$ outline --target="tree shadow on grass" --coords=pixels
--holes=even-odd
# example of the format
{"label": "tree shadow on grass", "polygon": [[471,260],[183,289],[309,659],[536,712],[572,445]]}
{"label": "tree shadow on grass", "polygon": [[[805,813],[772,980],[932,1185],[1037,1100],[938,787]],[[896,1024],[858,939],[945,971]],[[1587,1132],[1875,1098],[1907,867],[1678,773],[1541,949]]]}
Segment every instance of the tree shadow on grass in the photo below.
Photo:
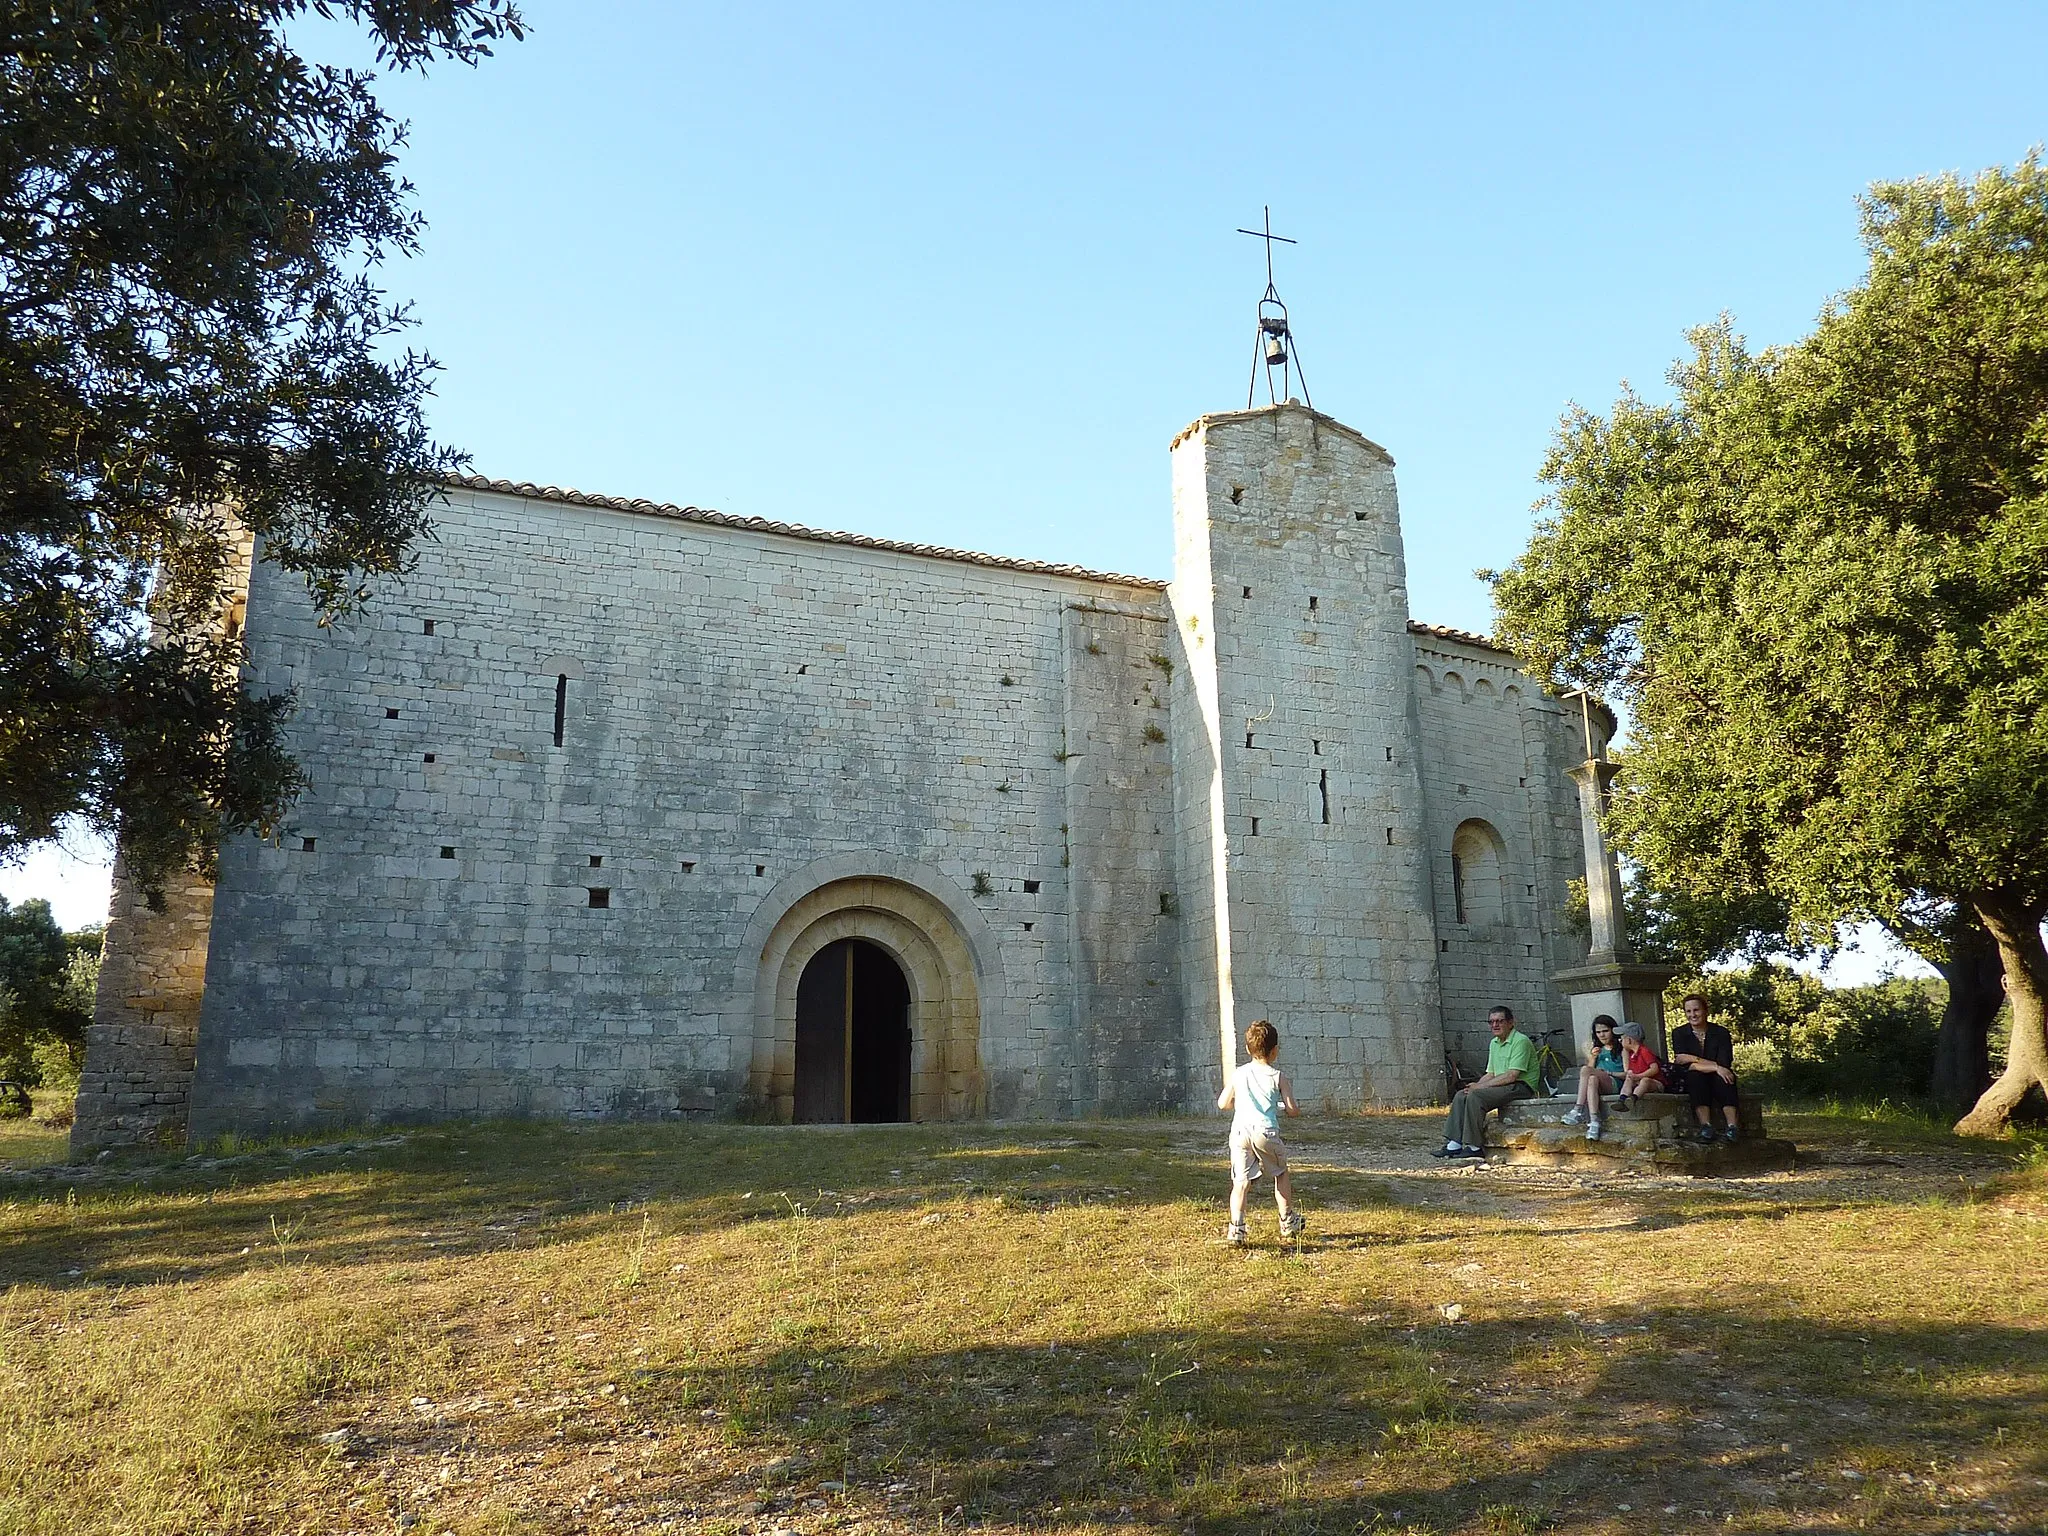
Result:
{"label": "tree shadow on grass", "polygon": [[[2038,1332],[1985,1326],[1847,1331],[1732,1306],[1687,1312],[1692,1337],[1720,1340],[1713,1351],[1632,1335],[1618,1352],[1610,1335],[1553,1312],[1455,1327],[1366,1327],[1354,1316],[1249,1312],[1240,1322],[1139,1329],[1067,1343],[880,1352],[798,1321],[771,1345],[715,1362],[657,1361],[617,1374],[574,1425],[585,1442],[714,1427],[734,1453],[714,1478],[691,1474],[695,1456],[634,1496],[699,1521],[835,1512],[840,1518],[1049,1527],[1141,1525],[1218,1532],[1803,1530],[1850,1524],[1915,1536],[1966,1528],[2038,1529],[2048,1498],[2034,1482],[2048,1467],[2038,1429],[2048,1401]],[[358,1447],[371,1472],[391,1462],[427,1464],[481,1431],[397,1422]],[[521,1465],[563,1438],[560,1419],[482,1431],[500,1465]],[[1572,1354],[1567,1383],[1547,1355]],[[1968,1495],[1949,1486],[1970,1461]]]}

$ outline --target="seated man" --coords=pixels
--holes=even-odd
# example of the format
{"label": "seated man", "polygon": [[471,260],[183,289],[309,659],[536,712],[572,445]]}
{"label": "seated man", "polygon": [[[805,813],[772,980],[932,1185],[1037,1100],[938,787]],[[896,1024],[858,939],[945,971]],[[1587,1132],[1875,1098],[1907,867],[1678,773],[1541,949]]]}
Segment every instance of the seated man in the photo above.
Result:
{"label": "seated man", "polygon": [[1487,1073],[1471,1086],[1454,1094],[1446,1121],[1445,1146],[1431,1155],[1439,1157],[1478,1157],[1483,1155],[1483,1128],[1486,1115],[1514,1100],[1534,1094],[1537,1077],[1537,1056],[1533,1040],[1515,1028],[1513,1010],[1503,1004],[1490,1010],[1488,1022],[1493,1038],[1488,1050]]}
{"label": "seated man", "polygon": [[1689,1096],[1698,1124],[1697,1136],[1704,1142],[1715,1138],[1712,1110],[1721,1109],[1725,1122],[1724,1138],[1732,1142],[1739,1138],[1739,1095],[1733,1067],[1733,1044],[1728,1030],[1710,1020],[1706,999],[1698,994],[1689,994],[1681,1002],[1686,1022],[1672,1033],[1670,1040],[1671,1059],[1679,1074],[1679,1088]]}

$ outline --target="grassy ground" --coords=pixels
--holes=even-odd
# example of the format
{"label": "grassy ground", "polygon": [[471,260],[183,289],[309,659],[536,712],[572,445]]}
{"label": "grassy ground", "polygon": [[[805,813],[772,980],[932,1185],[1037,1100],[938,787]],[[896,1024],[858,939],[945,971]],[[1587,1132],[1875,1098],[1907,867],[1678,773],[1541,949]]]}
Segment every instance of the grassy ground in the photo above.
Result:
{"label": "grassy ground", "polygon": [[0,1202],[0,1527],[8,1532],[775,1532],[935,1530],[1453,1532],[2040,1531],[2048,1526],[2048,1180],[2020,1151],[1828,1116],[1774,1124],[1818,1156],[1798,1172],[1739,1183],[1587,1183],[1546,1170],[1447,1168],[1425,1157],[1427,1118],[1309,1121],[1296,1137],[1311,1241],[1282,1248],[1264,1206],[1249,1253],[1220,1246],[1220,1129],[1202,1122],[862,1129],[498,1126],[397,1132],[169,1162],[21,1168],[61,1150],[8,1129]]}

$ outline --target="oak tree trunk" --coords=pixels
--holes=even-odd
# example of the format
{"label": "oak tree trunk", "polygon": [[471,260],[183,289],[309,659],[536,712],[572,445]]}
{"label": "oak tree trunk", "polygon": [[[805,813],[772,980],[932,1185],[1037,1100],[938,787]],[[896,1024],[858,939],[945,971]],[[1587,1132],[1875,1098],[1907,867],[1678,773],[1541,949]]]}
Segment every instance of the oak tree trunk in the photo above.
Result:
{"label": "oak tree trunk", "polygon": [[1947,984],[1947,996],[1936,1045],[1930,1092],[1937,1103],[1958,1114],[1976,1102],[1990,1084],[1989,1032],[2004,998],[2002,962],[1997,944],[1968,908],[1957,912],[1945,954],[1934,963]]}
{"label": "oak tree trunk", "polygon": [[1999,948],[2013,1020],[2005,1070],[1954,1129],[1960,1135],[2003,1136],[2022,1101],[2036,1089],[2048,1093],[2048,947],[2044,947],[2040,926],[2044,914],[2040,904],[2023,902],[2004,893],[1980,893],[1972,903]]}

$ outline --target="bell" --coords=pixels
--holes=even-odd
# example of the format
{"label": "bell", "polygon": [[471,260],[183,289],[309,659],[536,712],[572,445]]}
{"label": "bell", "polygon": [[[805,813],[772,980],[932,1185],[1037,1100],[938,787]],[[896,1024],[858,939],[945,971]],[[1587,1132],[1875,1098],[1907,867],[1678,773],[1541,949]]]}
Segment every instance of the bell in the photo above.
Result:
{"label": "bell", "polygon": [[1267,333],[1266,341],[1265,362],[1268,367],[1282,366],[1287,362],[1288,356],[1285,343],[1287,334],[1283,331],[1276,331]]}

